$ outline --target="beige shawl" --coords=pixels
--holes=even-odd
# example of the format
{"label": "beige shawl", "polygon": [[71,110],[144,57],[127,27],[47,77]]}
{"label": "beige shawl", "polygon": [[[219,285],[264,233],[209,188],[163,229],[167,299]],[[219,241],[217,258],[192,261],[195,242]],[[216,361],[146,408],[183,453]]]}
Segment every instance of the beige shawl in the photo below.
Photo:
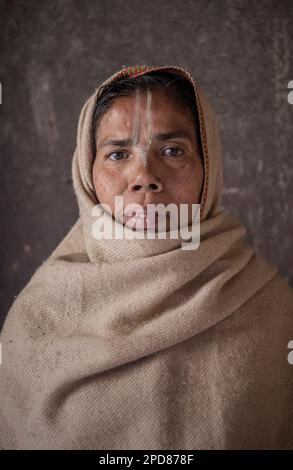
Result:
{"label": "beige shawl", "polygon": [[[77,144],[72,167],[74,188],[80,211],[78,220],[50,257],[36,271],[30,281],[15,300],[8,314],[1,334],[2,362],[0,369],[0,448],[8,449],[293,449],[293,366],[288,363],[288,343],[293,337],[293,290],[278,276],[278,270],[255,253],[244,241],[246,230],[238,221],[220,209],[223,183],[220,143],[216,119],[210,104],[200,87],[187,70],[179,67],[144,67],[125,68],[107,80],[113,80],[128,73],[134,75],[150,70],[174,70],[192,80],[196,94],[205,166],[205,178],[201,206],[201,237],[199,249],[182,251],[179,240],[96,240],[91,231],[95,217],[91,211],[97,202],[91,176],[93,157],[90,142],[90,130],[97,89],[86,102],[81,112],[78,127]],[[120,224],[108,216],[107,226]]]}

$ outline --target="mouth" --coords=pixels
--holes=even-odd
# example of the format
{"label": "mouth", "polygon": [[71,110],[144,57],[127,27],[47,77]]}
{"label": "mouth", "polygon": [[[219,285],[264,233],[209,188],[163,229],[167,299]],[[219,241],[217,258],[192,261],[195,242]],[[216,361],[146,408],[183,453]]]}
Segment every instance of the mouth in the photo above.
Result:
{"label": "mouth", "polygon": [[156,212],[152,211],[148,211],[145,207],[143,211],[131,211],[126,214],[125,215],[125,222],[129,224],[131,224],[132,228],[134,228],[137,230],[148,228],[151,229],[151,228],[155,228],[157,224],[157,220],[158,216]]}
{"label": "mouth", "polygon": [[[158,210],[152,209],[146,206],[141,206],[136,209],[129,210],[124,213],[125,219],[125,224],[131,225],[131,228],[136,230],[149,229],[151,230],[154,229],[156,230],[158,226],[158,222],[160,214]],[[165,212],[163,216],[166,216]]]}

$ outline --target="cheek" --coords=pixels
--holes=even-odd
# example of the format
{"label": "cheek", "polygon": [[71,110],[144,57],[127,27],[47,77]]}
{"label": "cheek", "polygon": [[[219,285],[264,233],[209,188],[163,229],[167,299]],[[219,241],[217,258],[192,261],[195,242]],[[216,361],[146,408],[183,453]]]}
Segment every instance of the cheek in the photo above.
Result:
{"label": "cheek", "polygon": [[166,179],[166,183],[168,187],[169,192],[176,197],[177,201],[180,202],[184,201],[187,203],[197,203],[202,190],[203,180],[203,168],[201,164],[194,165],[194,162],[192,165],[188,164],[184,165],[181,168],[177,168],[176,172],[172,172]]}
{"label": "cheek", "polygon": [[98,165],[93,167],[93,182],[95,190],[97,197],[100,202],[104,202],[110,204],[114,199],[115,195],[120,195],[123,187],[123,182],[121,178],[111,172],[101,168],[100,169]]}

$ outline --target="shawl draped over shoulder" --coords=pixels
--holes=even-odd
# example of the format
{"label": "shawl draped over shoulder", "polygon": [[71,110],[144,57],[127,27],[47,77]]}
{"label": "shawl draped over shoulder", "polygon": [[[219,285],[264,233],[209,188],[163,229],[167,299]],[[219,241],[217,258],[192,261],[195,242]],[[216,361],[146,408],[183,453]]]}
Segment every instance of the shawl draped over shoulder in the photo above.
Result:
{"label": "shawl draped over shoulder", "polygon": [[[217,120],[211,105],[201,87],[186,68],[175,66],[154,67],[138,66],[124,68],[107,79],[102,85],[127,75],[134,76],[154,70],[175,72],[192,81],[195,92],[204,160],[204,183],[200,208],[200,246],[194,250],[182,250],[179,239],[98,239],[92,236],[92,226],[98,215],[92,210],[97,204],[91,173],[93,158],[91,142],[91,129],[94,109],[100,87],[96,88],[82,108],[78,122],[77,141],[72,163],[73,185],[79,208],[78,220],[44,263],[38,267],[29,282],[13,302],[1,332],[2,361],[0,368],[0,448],[6,449],[293,449],[293,366],[288,359],[288,344],[293,338],[293,291],[279,275],[277,267],[270,264],[245,243],[246,227],[220,208],[223,186],[222,159]],[[106,230],[121,224],[104,213]]]}

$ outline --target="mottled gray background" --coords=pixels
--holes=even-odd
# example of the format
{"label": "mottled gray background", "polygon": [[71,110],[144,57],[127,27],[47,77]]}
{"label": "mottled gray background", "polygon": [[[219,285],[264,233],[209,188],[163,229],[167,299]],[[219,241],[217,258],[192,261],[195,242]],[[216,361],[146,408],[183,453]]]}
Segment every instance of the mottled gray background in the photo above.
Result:
{"label": "mottled gray background", "polygon": [[101,81],[124,65],[141,64],[178,64],[190,68],[210,98],[219,117],[223,149],[225,188],[223,207],[246,224],[248,240],[260,254],[279,266],[281,275],[293,286],[292,245],[293,106],[287,102],[288,82],[293,79],[293,1],[257,1],[245,0],[213,1],[163,0],[159,1],[107,0],[90,1],[72,0],[45,1],[10,0],[0,1],[1,63],[2,102],[0,109],[1,176],[1,312],[2,322],[14,298],[29,280],[34,271],[50,253],[76,220],[78,210],[71,183],[71,161],[75,145],[77,121],[83,103]]}

